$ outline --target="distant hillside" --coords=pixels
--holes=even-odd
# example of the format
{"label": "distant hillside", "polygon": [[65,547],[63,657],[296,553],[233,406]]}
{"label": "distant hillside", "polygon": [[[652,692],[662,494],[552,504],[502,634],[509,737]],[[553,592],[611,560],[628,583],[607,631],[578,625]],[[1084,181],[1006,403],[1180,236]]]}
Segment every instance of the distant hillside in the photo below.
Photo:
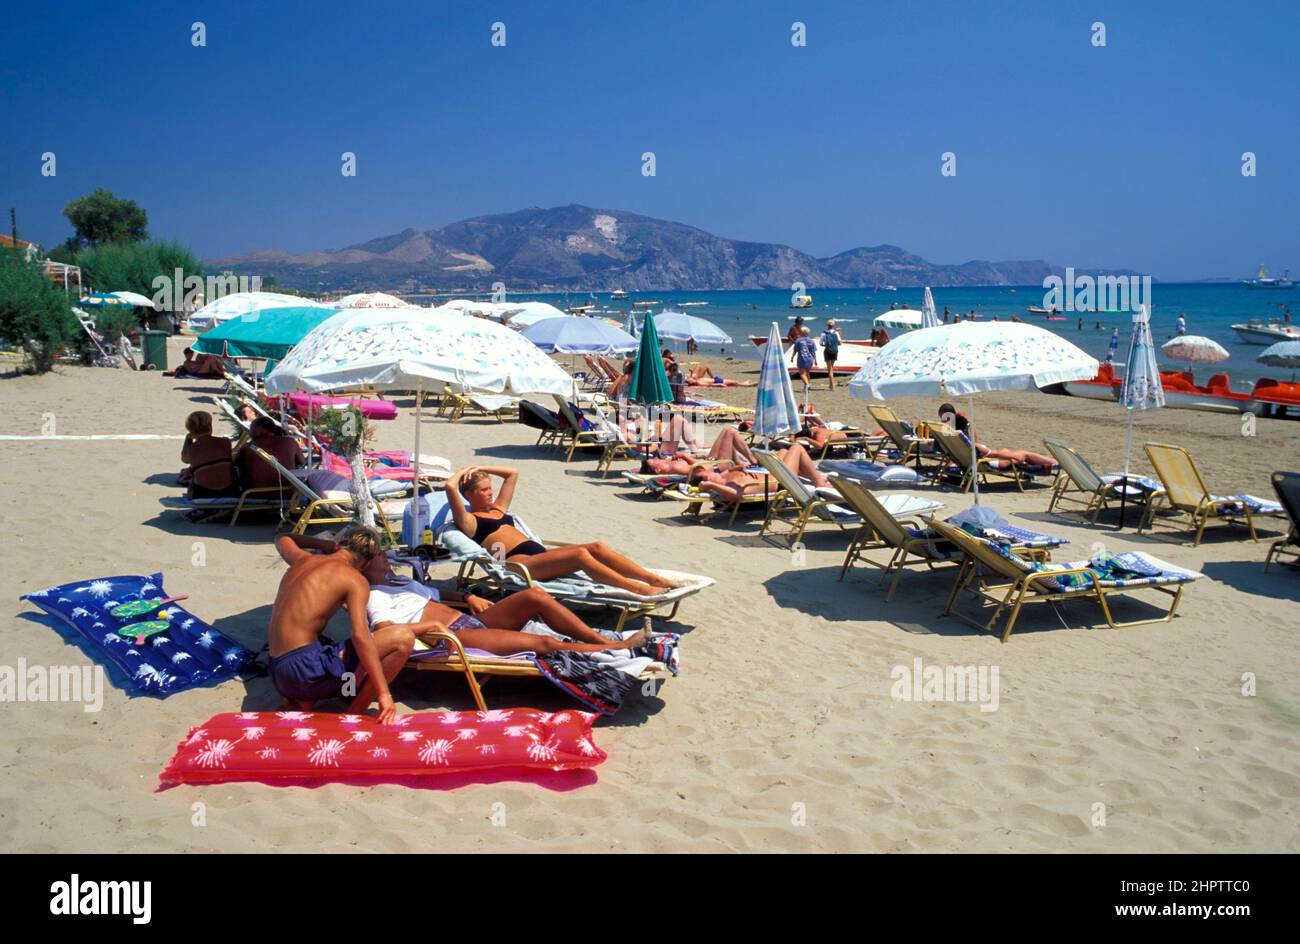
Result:
{"label": "distant hillside", "polygon": [[902,287],[1040,284],[1047,275],[1063,271],[1041,260],[992,262],[976,260],[956,265],[935,264],[895,246],[859,247],[822,260],[785,245],[730,240],[690,226],[618,210],[591,209],[577,204],[549,209],[536,208],[463,220],[432,231],[408,230],[337,250],[321,250],[296,255],[270,250],[212,260],[212,268],[277,279],[278,284],[313,291],[381,288],[408,292],[462,290],[473,293],[489,290],[494,282],[503,282],[510,291],[543,290],[630,291],[786,289],[798,281],[810,288],[851,288],[890,284]]}

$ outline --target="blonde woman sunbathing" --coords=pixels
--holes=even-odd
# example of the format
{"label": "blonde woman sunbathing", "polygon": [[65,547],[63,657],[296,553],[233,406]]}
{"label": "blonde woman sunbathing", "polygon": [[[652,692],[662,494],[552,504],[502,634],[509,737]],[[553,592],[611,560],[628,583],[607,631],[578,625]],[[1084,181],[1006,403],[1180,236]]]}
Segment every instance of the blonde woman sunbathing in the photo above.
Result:
{"label": "blonde woman sunbathing", "polygon": [[[538,586],[523,590],[493,604],[472,594],[440,593],[437,589],[394,574],[386,555],[377,555],[362,570],[371,587],[365,611],[372,631],[378,633],[396,625],[416,637],[429,631],[453,632],[463,646],[499,655],[530,651],[543,655],[556,651],[595,652],[633,648],[646,642],[651,634],[646,628],[621,641],[610,641],[597,633]],[[527,623],[535,618],[542,621],[553,630],[579,642],[569,642],[538,634],[521,632]],[[442,600],[464,603],[470,612],[458,612]]]}
{"label": "blonde woman sunbathing", "polygon": [[[594,580],[640,595],[651,595],[676,587],[673,582],[642,567],[601,541],[550,548],[532,540],[519,529],[509,510],[518,480],[518,470],[502,467],[469,467],[453,474],[446,483],[445,489],[454,522],[460,530],[498,559],[525,564],[534,579],[547,580],[570,575],[582,571]],[[500,491],[494,497],[491,476],[502,478]]]}

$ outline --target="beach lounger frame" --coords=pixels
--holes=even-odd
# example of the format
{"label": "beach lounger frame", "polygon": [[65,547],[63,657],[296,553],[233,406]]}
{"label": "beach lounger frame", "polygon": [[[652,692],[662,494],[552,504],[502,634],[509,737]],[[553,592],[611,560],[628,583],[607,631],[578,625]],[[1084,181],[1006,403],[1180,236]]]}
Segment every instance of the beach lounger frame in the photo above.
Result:
{"label": "beach lounger frame", "polygon": [[[1023,606],[1035,603],[1052,603],[1085,599],[1095,601],[1101,609],[1107,626],[1111,628],[1123,628],[1171,621],[1177,612],[1187,581],[1172,581],[1168,584],[1144,583],[1129,587],[1105,587],[1099,575],[1090,567],[1078,567],[1053,571],[1024,571],[984,542],[949,524],[937,520],[930,523],[938,533],[961,549],[964,558],[943,612],[984,631],[996,633],[998,620],[1006,613],[1006,621],[999,638],[1004,644],[1011,636]],[[1115,622],[1107,597],[1138,590],[1150,590],[1169,596],[1171,600],[1168,610],[1161,616],[1122,622]],[[989,619],[981,622],[954,609],[963,591],[969,592],[994,609]],[[1050,584],[1060,576],[1084,574],[1091,576],[1090,586],[1058,590]]]}
{"label": "beach lounger frame", "polygon": [[[1083,505],[1082,514],[1095,524],[1101,512],[1107,509],[1111,500],[1122,497],[1136,505],[1145,503],[1146,493],[1134,487],[1125,485],[1122,479],[1107,481],[1080,455],[1068,445],[1052,440],[1044,440],[1045,447],[1057,461],[1059,470],[1052,488],[1052,493],[1047,512],[1052,513],[1059,503],[1067,503]],[[1128,489],[1128,495],[1121,494],[1124,488]]]}
{"label": "beach lounger frame", "polygon": [[918,437],[907,432],[902,421],[891,407],[881,404],[868,404],[868,412],[885,433],[885,437],[880,440],[870,457],[874,462],[891,443],[900,455],[899,461],[905,464],[910,462],[914,464],[918,472],[927,471],[925,467],[928,462],[931,472],[944,464],[945,459],[934,447],[934,439]]}
{"label": "beach lounger frame", "polygon": [[[728,499],[714,492],[695,490],[685,493],[679,488],[670,488],[663,491],[660,496],[686,504],[681,513],[685,517],[693,517],[700,523],[730,509],[729,526],[733,526],[741,509],[766,504],[775,496],[777,490],[773,489],[766,494],[760,493],[745,493],[738,499]],[[702,514],[705,504],[713,504],[716,509],[708,516]]]}
{"label": "beach lounger frame", "polygon": [[958,486],[963,493],[971,490],[976,475],[982,486],[987,486],[990,475],[1013,481],[1019,491],[1024,492],[1024,482],[1032,481],[1032,477],[1018,468],[1014,463],[1009,462],[1010,469],[996,469],[996,463],[1008,460],[974,456],[975,447],[962,433],[948,426],[942,425],[931,428],[936,446],[963,475]]}
{"label": "beach lounger frame", "polygon": [[[1267,574],[1270,563],[1275,559],[1295,567],[1300,561],[1300,473],[1277,471],[1271,475],[1271,482],[1287,517],[1289,529],[1285,537],[1271,544],[1265,560],[1264,570]],[[1283,555],[1297,558],[1293,561],[1283,561]]]}
{"label": "beach lounger frame", "polygon": [[[293,489],[295,494],[281,514],[281,520],[277,528],[288,527],[291,533],[304,534],[309,527],[316,526],[353,523],[355,518],[351,510],[353,505],[351,498],[325,498],[318,494],[302,479],[295,475],[271,455],[259,447],[250,445],[250,449],[277,472],[282,482],[287,482]],[[392,547],[399,543],[381,504],[370,497],[376,521]],[[243,506],[243,498],[229,524],[234,525]],[[267,487],[262,491],[280,491],[274,487]],[[349,510],[346,515],[342,514],[344,509]]]}
{"label": "beach lounger frame", "polygon": [[1139,524],[1138,532],[1153,527],[1156,514],[1161,512],[1190,516],[1190,526],[1194,531],[1193,546],[1199,546],[1206,528],[1211,521],[1222,521],[1232,525],[1244,519],[1252,541],[1258,541],[1252,513],[1248,505],[1233,498],[1215,498],[1206,485],[1189,451],[1183,447],[1158,443],[1145,443],[1144,448],[1163,487],[1148,500],[1146,510]]}
{"label": "beach lounger frame", "polygon": [[855,511],[844,508],[833,499],[819,496],[812,486],[805,485],[774,453],[766,450],[754,450],[755,457],[768,474],[776,479],[780,487],[769,505],[759,536],[764,538],[769,534],[777,535],[776,526],[783,521],[789,525],[785,535],[790,547],[800,541],[810,523],[814,520],[834,525],[843,530],[860,527],[864,519]]}

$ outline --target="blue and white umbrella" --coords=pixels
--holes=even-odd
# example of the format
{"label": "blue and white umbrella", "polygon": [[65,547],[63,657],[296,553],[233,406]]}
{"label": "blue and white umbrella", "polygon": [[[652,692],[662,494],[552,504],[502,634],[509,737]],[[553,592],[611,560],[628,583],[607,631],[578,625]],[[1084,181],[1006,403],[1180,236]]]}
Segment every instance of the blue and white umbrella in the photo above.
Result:
{"label": "blue and white umbrella", "polygon": [[1106,356],[1105,363],[1113,365],[1117,351],[1119,339],[1118,328],[1114,328],[1109,342]]}
{"label": "blue and white umbrella", "polygon": [[[981,322],[967,321],[914,330],[890,341],[849,381],[850,396],[884,400],[903,397],[956,396],[1001,390],[1028,390],[1073,380],[1092,379],[1101,367],[1097,360],[1063,338],[1043,328],[1023,322]],[[979,504],[978,477],[973,467],[972,474],[975,504]]]}
{"label": "blue and white umbrella", "polygon": [[634,338],[640,339],[640,332],[635,317],[635,313],[630,311],[627,316],[624,328],[625,331]]}
{"label": "blue and white umbrella", "polygon": [[801,428],[802,422],[783,354],[778,324],[773,321],[764,350],[758,385],[753,430],[756,435],[771,439]]}
{"label": "blue and white umbrella", "polygon": [[569,316],[544,319],[524,330],[521,335],[546,353],[611,354],[622,354],[637,350],[638,340],[625,331],[601,319]]}
{"label": "blue and white umbrella", "polygon": [[1300,368],[1300,341],[1283,341],[1272,344],[1256,357],[1256,361],[1267,366],[1287,368],[1293,371]]}
{"label": "blue and white umbrella", "polygon": [[1130,463],[1134,414],[1139,411],[1160,408],[1165,405],[1165,397],[1160,377],[1149,321],[1149,308],[1143,304],[1140,311],[1133,315],[1133,333],[1118,401],[1129,413],[1128,441],[1124,472],[1128,475]]}
{"label": "blue and white umbrella", "polygon": [[722,329],[708,320],[677,311],[666,311],[654,316],[657,332],[660,338],[684,341],[693,339],[697,344],[732,344],[732,339]]}

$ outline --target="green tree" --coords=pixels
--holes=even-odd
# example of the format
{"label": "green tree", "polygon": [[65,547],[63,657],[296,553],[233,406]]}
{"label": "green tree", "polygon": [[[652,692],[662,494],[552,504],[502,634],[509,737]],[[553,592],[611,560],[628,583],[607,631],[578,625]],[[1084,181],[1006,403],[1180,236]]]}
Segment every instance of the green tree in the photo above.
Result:
{"label": "green tree", "polygon": [[183,297],[185,277],[205,275],[202,264],[192,252],[175,242],[161,241],[151,241],[139,243],[111,243],[81,250],[71,261],[82,269],[84,282],[98,291],[132,291],[154,299],[159,290],[153,285],[156,278],[163,275],[174,282],[177,269],[181,270],[181,278],[176,296],[168,292],[164,301],[164,308],[168,308],[174,297]]}
{"label": "green tree", "polygon": [[73,226],[74,234],[67,244],[71,249],[94,247],[109,243],[123,243],[140,242],[147,239],[147,213],[132,200],[119,198],[103,187],[92,193],[72,201],[65,206],[63,214]]}
{"label": "green tree", "polygon": [[27,370],[37,373],[49,371],[60,348],[78,343],[82,333],[66,293],[46,279],[40,266],[27,260],[21,251],[0,249],[0,342],[25,352]]}

